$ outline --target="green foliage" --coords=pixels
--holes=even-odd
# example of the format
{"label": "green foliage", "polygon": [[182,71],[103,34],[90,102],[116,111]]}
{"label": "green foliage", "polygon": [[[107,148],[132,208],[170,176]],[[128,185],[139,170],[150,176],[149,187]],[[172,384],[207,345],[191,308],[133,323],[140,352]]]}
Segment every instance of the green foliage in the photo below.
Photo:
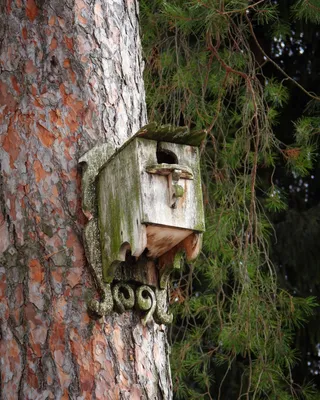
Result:
{"label": "green foliage", "polygon": [[262,2],[260,6],[255,9],[253,20],[262,25],[266,24],[270,24],[278,20],[278,15],[277,10],[278,6],[274,4],[271,4],[271,2]]}
{"label": "green foliage", "polygon": [[315,151],[316,151],[315,146],[311,144],[308,144],[303,147],[302,146],[298,147],[288,148],[285,153],[287,157],[287,164],[290,169],[298,176],[304,177],[308,175],[313,166],[316,154]]}
{"label": "green foliage", "polygon": [[291,32],[291,29],[290,24],[287,23],[279,20],[278,20],[272,25],[271,30],[271,37],[279,40],[284,39],[290,36]]}
{"label": "green foliage", "polygon": [[295,129],[295,135],[297,144],[302,145],[308,144],[314,142],[313,136],[319,134],[320,132],[320,118],[318,117],[304,117],[299,119],[294,123]]}
{"label": "green foliage", "polygon": [[287,207],[286,199],[285,195],[281,189],[277,187],[274,186],[270,187],[270,188],[265,201],[265,206],[268,211],[275,212],[279,212],[286,209]]}
{"label": "green foliage", "polygon": [[287,209],[286,193],[273,182],[274,169],[286,162],[289,170],[300,176],[306,175],[312,167],[315,155],[315,142],[319,121],[314,117],[305,117],[294,123],[296,142],[289,145],[281,142],[273,130],[279,119],[279,114],[290,98],[285,84],[271,77],[265,77],[251,50],[252,31],[257,24],[262,24],[282,38],[289,34],[288,25],[278,20],[278,9],[273,1],[252,1],[181,0],[149,2],[145,0],[140,3],[146,64],[145,75],[149,120],[208,130],[208,141],[202,145],[202,169],[207,230],[204,236],[203,253],[195,263],[185,267],[172,290],[173,307],[175,311],[175,324],[172,331],[174,344],[171,358],[176,399],[233,399],[237,398],[258,399],[311,399],[313,395],[308,384],[302,387],[291,381],[291,370],[298,361],[298,356],[292,348],[293,331],[303,324],[316,305],[314,298],[300,298],[279,287],[275,270],[269,258],[269,242],[274,233],[269,216]]}
{"label": "green foliage", "polygon": [[311,22],[319,24],[320,22],[320,1],[318,0],[300,0],[296,2],[296,3],[292,8],[293,13],[296,17],[300,19],[304,19],[307,22]]}
{"label": "green foliage", "polygon": [[282,107],[287,103],[289,98],[289,94],[288,90],[283,84],[279,83],[273,78],[269,80],[265,83],[264,90],[264,95],[266,100],[270,102],[273,106],[278,107]]}

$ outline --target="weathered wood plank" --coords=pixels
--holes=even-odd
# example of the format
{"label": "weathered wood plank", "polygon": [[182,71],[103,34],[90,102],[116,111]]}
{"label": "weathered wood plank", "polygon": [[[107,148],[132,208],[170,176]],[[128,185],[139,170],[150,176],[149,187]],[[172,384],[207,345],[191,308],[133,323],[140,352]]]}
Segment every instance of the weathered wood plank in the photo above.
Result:
{"label": "weathered wood plank", "polygon": [[187,126],[181,127],[177,127],[169,125],[159,125],[153,122],[143,127],[138,131],[137,136],[152,140],[168,142],[191,145],[192,146],[200,146],[205,139],[207,134],[206,130],[190,130]]}

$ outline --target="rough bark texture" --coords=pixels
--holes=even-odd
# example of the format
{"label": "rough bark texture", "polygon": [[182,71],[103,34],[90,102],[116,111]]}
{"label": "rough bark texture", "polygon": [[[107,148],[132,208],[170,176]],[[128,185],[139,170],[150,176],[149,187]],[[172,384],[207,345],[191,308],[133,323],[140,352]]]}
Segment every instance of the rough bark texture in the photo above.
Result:
{"label": "rough bark texture", "polygon": [[0,318],[1,326],[0,353],[1,379],[0,399],[171,399],[171,386],[165,328],[152,322],[145,327],[141,325],[139,315],[129,312],[98,320],[91,319],[87,313],[86,298],[94,288],[83,250],[82,235],[85,218],[81,211],[80,186],[80,173],[77,163],[81,155],[95,144],[109,141],[119,146],[146,122],[138,21],[137,0],[0,0],[0,223]]}

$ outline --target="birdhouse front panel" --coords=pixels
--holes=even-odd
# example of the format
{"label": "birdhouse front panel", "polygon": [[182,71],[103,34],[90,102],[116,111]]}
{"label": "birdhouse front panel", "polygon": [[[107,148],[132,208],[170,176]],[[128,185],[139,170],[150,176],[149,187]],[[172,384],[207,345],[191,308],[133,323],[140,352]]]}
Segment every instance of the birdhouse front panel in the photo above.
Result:
{"label": "birdhouse front panel", "polygon": [[147,224],[164,225],[168,227],[184,229],[195,231],[203,232],[205,228],[201,182],[199,160],[198,148],[191,146],[165,142],[160,142],[138,138],[139,163],[140,167],[142,204],[142,223]]}
{"label": "birdhouse front panel", "polygon": [[148,256],[157,258],[174,247],[195,232],[204,232],[204,219],[198,149],[192,146],[137,138],[141,181],[142,211],[141,222],[146,225]]}

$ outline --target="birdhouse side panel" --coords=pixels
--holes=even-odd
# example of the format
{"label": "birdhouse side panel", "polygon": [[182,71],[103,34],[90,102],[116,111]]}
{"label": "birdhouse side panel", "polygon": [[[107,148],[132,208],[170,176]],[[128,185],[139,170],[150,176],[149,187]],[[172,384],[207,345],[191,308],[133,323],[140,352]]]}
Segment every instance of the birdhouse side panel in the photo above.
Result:
{"label": "birdhouse side panel", "polygon": [[103,275],[106,282],[112,280],[113,273],[112,266],[113,262],[120,262],[125,260],[126,250],[131,249],[133,255],[138,257],[142,253],[146,246],[146,239],[145,226],[141,224],[141,191],[139,171],[139,162],[137,156],[136,141],[134,140],[112,159],[101,172],[98,179],[98,205],[99,225],[102,253]]}

